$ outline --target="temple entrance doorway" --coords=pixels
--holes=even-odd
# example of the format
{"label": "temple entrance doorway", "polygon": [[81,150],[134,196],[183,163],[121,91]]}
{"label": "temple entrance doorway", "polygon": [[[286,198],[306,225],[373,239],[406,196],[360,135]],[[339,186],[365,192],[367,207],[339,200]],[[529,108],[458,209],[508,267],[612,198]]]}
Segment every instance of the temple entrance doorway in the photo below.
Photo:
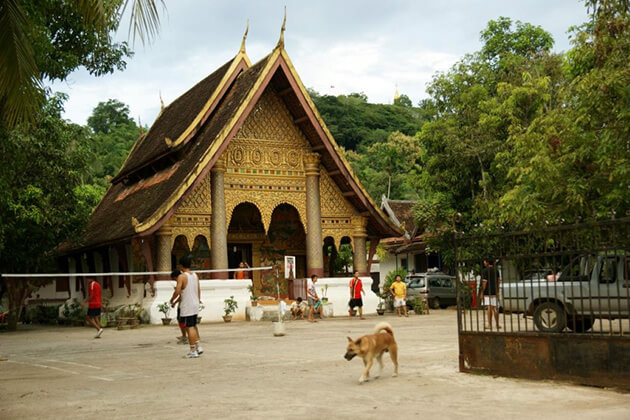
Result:
{"label": "temple entrance doorway", "polygon": [[[252,244],[250,243],[242,244],[244,243],[228,243],[228,260],[229,268],[238,268],[241,262],[245,262],[251,267],[253,266],[252,253]],[[251,278],[250,276],[246,276],[246,278]],[[232,275],[229,277],[233,277]]]}
{"label": "temple entrance doorway", "polygon": [[[265,232],[260,211],[254,204],[247,202],[242,202],[235,207],[232,213],[228,230],[227,240],[228,244],[228,268],[233,269],[238,268],[241,262],[245,262],[251,267],[256,267],[261,265],[260,256],[260,247],[265,239]],[[255,289],[260,283],[260,272],[255,271],[245,273],[245,278],[252,279]],[[229,278],[235,278],[235,272],[230,272]]]}
{"label": "temple entrance doorway", "polygon": [[264,242],[261,247],[261,265],[275,267],[271,272],[262,273],[260,289],[261,294],[277,296],[276,279],[279,279],[280,293],[281,297],[287,297],[291,295],[289,291],[291,286],[287,280],[284,271],[284,256],[296,256],[294,278],[299,279],[304,279],[307,270],[306,263],[306,234],[297,209],[292,205],[284,203],[277,206],[272,213],[271,222]]}

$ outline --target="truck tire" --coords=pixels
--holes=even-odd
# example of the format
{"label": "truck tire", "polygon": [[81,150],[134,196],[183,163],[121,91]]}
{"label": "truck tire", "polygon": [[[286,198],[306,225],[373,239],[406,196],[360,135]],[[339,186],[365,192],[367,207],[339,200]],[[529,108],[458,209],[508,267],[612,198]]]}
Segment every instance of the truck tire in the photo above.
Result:
{"label": "truck tire", "polygon": [[594,318],[587,316],[581,317],[583,316],[576,316],[574,321],[573,317],[569,316],[567,320],[567,324],[568,328],[577,333],[583,333],[591,329],[594,323]]}
{"label": "truck tire", "polygon": [[567,324],[565,311],[558,303],[552,302],[544,302],[536,306],[533,317],[535,325],[541,332],[552,333],[557,333],[563,331]]}
{"label": "truck tire", "polygon": [[440,301],[438,297],[434,297],[431,301],[431,308],[434,309],[439,309],[440,307]]}

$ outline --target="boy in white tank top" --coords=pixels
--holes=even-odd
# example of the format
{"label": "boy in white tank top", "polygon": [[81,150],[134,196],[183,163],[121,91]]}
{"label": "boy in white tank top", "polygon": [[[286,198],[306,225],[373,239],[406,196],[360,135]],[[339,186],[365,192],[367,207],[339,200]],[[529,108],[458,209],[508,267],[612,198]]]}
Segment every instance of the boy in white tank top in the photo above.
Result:
{"label": "boy in white tank top", "polygon": [[192,259],[191,255],[182,256],[179,261],[182,273],[177,278],[177,284],[170,302],[172,306],[179,297],[180,303],[180,315],[186,327],[190,348],[190,352],[184,357],[191,358],[196,358],[203,353],[199,340],[199,335],[196,328],[198,311],[199,313],[200,293],[199,280],[197,275],[190,270]]}

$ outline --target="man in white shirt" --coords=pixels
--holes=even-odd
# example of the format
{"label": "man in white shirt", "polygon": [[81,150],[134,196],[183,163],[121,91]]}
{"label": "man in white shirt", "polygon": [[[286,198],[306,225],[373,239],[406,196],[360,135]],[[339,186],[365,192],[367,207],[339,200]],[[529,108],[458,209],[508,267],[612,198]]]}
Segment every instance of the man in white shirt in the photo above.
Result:
{"label": "man in white shirt", "polygon": [[199,338],[196,327],[200,301],[200,288],[198,276],[190,270],[192,262],[192,256],[186,255],[179,260],[182,273],[177,278],[177,284],[170,302],[173,306],[179,296],[180,300],[180,315],[186,327],[190,348],[190,352],[184,357],[191,358],[197,358],[204,352],[200,345]]}

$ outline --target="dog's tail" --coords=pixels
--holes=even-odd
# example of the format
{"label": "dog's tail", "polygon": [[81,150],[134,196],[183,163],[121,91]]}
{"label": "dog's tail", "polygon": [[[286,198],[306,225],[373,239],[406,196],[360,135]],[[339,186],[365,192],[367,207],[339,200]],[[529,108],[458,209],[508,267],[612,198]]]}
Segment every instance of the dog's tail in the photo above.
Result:
{"label": "dog's tail", "polygon": [[374,333],[376,334],[383,330],[393,336],[394,335],[392,327],[386,322],[381,322],[377,324],[374,329]]}

